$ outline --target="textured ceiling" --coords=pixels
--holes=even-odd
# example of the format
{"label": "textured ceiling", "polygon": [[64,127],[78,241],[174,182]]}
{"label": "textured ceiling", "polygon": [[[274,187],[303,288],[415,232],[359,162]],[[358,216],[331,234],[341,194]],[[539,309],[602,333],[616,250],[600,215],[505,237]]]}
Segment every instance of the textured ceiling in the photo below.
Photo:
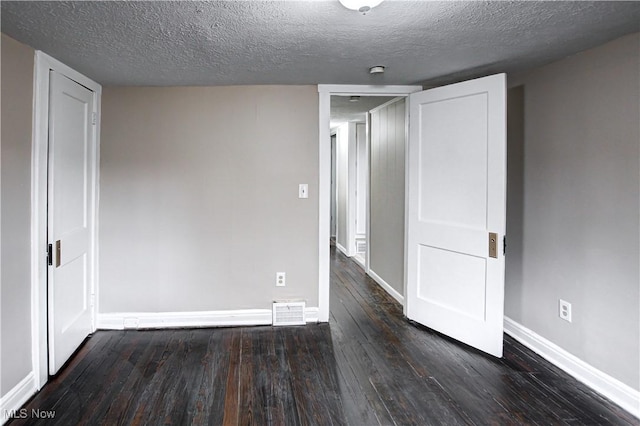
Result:
{"label": "textured ceiling", "polygon": [[[103,1],[64,2],[1,2],[1,31],[37,49],[42,50],[105,85],[222,85],[245,84],[418,84],[435,85],[496,72],[512,72],[547,63],[640,29],[640,2],[566,2],[508,1],[478,2],[386,1],[366,15],[346,9],[335,1],[220,1],[202,2],[180,1],[129,2]],[[388,71],[382,76],[371,76],[366,72],[372,65],[385,65]]]}

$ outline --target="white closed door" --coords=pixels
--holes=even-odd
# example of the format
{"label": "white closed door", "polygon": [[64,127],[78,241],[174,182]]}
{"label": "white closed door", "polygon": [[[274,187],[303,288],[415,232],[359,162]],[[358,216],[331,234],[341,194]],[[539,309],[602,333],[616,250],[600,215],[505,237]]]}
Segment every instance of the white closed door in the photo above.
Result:
{"label": "white closed door", "polygon": [[406,313],[408,318],[494,356],[501,357],[503,344],[504,256],[502,247],[506,224],[506,75],[500,74],[420,92],[410,95],[410,129],[408,163],[407,266],[407,286]]}
{"label": "white closed door", "polygon": [[54,375],[92,331],[91,284],[91,247],[93,240],[92,229],[93,181],[93,158],[96,144],[92,121],[94,92],[61,74],[50,71],[49,119],[48,238],[52,248],[48,277],[49,374]]}

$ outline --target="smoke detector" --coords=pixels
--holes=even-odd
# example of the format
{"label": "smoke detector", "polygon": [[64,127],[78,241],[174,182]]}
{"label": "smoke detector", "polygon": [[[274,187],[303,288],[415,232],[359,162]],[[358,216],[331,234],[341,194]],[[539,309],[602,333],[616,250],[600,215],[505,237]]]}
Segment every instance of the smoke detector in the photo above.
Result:
{"label": "smoke detector", "polygon": [[342,5],[348,9],[358,11],[365,15],[368,12],[373,8],[379,5],[384,0],[339,0]]}

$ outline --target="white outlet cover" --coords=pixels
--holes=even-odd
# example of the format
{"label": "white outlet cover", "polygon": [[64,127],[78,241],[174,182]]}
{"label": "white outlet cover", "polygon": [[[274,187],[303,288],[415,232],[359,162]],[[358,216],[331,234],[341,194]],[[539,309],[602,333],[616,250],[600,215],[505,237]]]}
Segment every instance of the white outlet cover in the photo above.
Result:
{"label": "white outlet cover", "polygon": [[282,286],[282,287],[286,286],[286,273],[284,272],[277,272],[276,275],[276,286]]}
{"label": "white outlet cover", "polygon": [[572,318],[571,303],[568,302],[561,299],[559,299],[559,316],[560,318],[569,322],[572,322]]}

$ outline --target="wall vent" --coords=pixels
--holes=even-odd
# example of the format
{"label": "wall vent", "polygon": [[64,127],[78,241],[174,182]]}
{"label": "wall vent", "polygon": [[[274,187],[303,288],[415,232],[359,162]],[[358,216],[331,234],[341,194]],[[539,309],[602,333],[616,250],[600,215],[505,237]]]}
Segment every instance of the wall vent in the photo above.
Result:
{"label": "wall vent", "polygon": [[356,252],[359,253],[365,253],[366,251],[366,240],[356,240]]}
{"label": "wall vent", "polygon": [[306,325],[305,316],[305,302],[273,302],[273,326],[298,325]]}

